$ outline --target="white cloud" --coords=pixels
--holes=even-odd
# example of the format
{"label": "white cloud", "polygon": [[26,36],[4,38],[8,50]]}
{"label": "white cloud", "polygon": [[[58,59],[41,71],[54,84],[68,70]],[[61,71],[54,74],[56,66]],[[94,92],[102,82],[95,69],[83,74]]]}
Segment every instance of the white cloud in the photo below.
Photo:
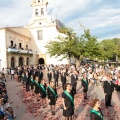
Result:
{"label": "white cloud", "polygon": [[[56,14],[58,19],[59,19],[68,26],[72,27],[78,33],[82,33],[83,29],[81,27],[80,29],[79,21],[87,28],[88,28],[94,33],[100,32],[100,30],[104,31],[104,28],[106,32],[107,27],[112,27],[118,29],[118,26],[120,26],[120,8],[118,7],[113,7],[112,4],[102,4],[106,1],[102,0],[48,0],[49,4],[48,5],[48,9],[49,13],[53,16],[54,20],[56,17],[55,18]],[[0,27],[11,26],[17,26],[26,25],[32,15],[32,7],[30,7],[30,4],[32,0],[10,0],[11,2],[10,7],[7,3],[7,7],[5,6],[0,7]],[[98,36],[102,38],[102,33],[101,31],[101,36]],[[115,33],[113,33],[113,36],[115,36]],[[1,4],[1,0],[0,2]]]}
{"label": "white cloud", "polygon": [[0,27],[13,26],[20,26],[26,24],[28,20],[28,17],[32,16],[31,15],[31,9],[29,3],[28,5],[29,1],[30,0],[24,0],[26,1],[22,0],[10,0],[12,1],[12,5],[11,5],[7,7],[0,7]]}

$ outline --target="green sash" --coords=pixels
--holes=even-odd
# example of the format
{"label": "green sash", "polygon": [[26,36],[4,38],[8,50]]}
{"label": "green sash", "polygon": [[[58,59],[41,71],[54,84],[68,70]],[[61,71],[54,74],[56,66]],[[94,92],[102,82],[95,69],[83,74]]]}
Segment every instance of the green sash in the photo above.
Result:
{"label": "green sash", "polygon": [[100,119],[103,120],[103,117],[101,113],[93,109],[89,112],[92,113],[94,113],[102,118]]}
{"label": "green sash", "polygon": [[32,78],[30,79],[33,84],[34,82],[34,80]]}
{"label": "green sash", "polygon": [[35,82],[38,86],[39,87],[40,87],[39,83],[35,81]]}
{"label": "green sash", "polygon": [[74,100],[72,96],[66,91],[63,92],[70,98],[70,99],[73,105],[73,109],[74,107]]}
{"label": "green sash", "polygon": [[48,87],[53,93],[56,99],[57,95],[54,90],[55,89],[52,89],[49,85]]}
{"label": "green sash", "polygon": [[83,80],[88,86],[88,82],[87,81],[83,79]]}
{"label": "green sash", "polygon": [[21,77],[24,78],[24,76]]}
{"label": "green sash", "polygon": [[47,96],[47,93],[43,85],[41,83],[40,86],[42,89],[46,94]]}

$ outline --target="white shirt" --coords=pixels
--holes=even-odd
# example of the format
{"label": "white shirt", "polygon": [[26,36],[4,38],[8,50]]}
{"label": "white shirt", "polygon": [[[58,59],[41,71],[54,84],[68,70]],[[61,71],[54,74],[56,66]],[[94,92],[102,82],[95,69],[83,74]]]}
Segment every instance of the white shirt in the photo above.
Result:
{"label": "white shirt", "polygon": [[11,70],[11,74],[14,74],[14,70]]}

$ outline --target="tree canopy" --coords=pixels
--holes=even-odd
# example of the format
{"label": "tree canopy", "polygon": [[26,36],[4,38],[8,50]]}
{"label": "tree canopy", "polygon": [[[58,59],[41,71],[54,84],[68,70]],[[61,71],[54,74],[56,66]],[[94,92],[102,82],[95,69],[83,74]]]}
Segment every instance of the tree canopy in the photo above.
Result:
{"label": "tree canopy", "polygon": [[84,32],[79,38],[75,33],[72,28],[68,27],[63,27],[65,28],[61,28],[60,31],[61,35],[59,36],[54,40],[52,40],[48,43],[47,43],[45,47],[46,47],[48,52],[47,52],[51,57],[53,56],[57,57],[62,55],[62,59],[66,58],[71,59],[69,58],[73,57],[77,60],[81,60],[80,59],[81,56],[86,57],[92,59],[98,58],[103,60],[112,59],[116,54],[119,58],[120,56],[120,39],[116,39],[118,38],[104,40],[100,42],[98,42],[97,38],[95,36],[91,35],[90,30],[88,29],[83,28]]}
{"label": "tree canopy", "polygon": [[120,59],[120,39],[118,38],[112,38],[114,39],[109,39],[103,40],[99,43],[101,50],[102,54],[101,57],[105,60],[111,60],[115,61],[115,56],[119,57]]}

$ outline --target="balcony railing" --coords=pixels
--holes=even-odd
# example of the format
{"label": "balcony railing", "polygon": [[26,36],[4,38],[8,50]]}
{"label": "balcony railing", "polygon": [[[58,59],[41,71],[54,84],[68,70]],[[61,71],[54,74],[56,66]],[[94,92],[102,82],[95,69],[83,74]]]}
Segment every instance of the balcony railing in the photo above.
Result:
{"label": "balcony railing", "polygon": [[19,53],[28,54],[33,54],[33,51],[29,50],[19,50]]}
{"label": "balcony railing", "polygon": [[9,54],[10,52],[13,53],[18,53],[20,51],[18,49],[14,48],[8,48],[7,52],[8,50]]}
{"label": "balcony railing", "polygon": [[33,51],[28,49],[28,50],[21,49],[13,48],[9,48],[7,49],[8,53],[12,53],[23,54],[33,54]]}

